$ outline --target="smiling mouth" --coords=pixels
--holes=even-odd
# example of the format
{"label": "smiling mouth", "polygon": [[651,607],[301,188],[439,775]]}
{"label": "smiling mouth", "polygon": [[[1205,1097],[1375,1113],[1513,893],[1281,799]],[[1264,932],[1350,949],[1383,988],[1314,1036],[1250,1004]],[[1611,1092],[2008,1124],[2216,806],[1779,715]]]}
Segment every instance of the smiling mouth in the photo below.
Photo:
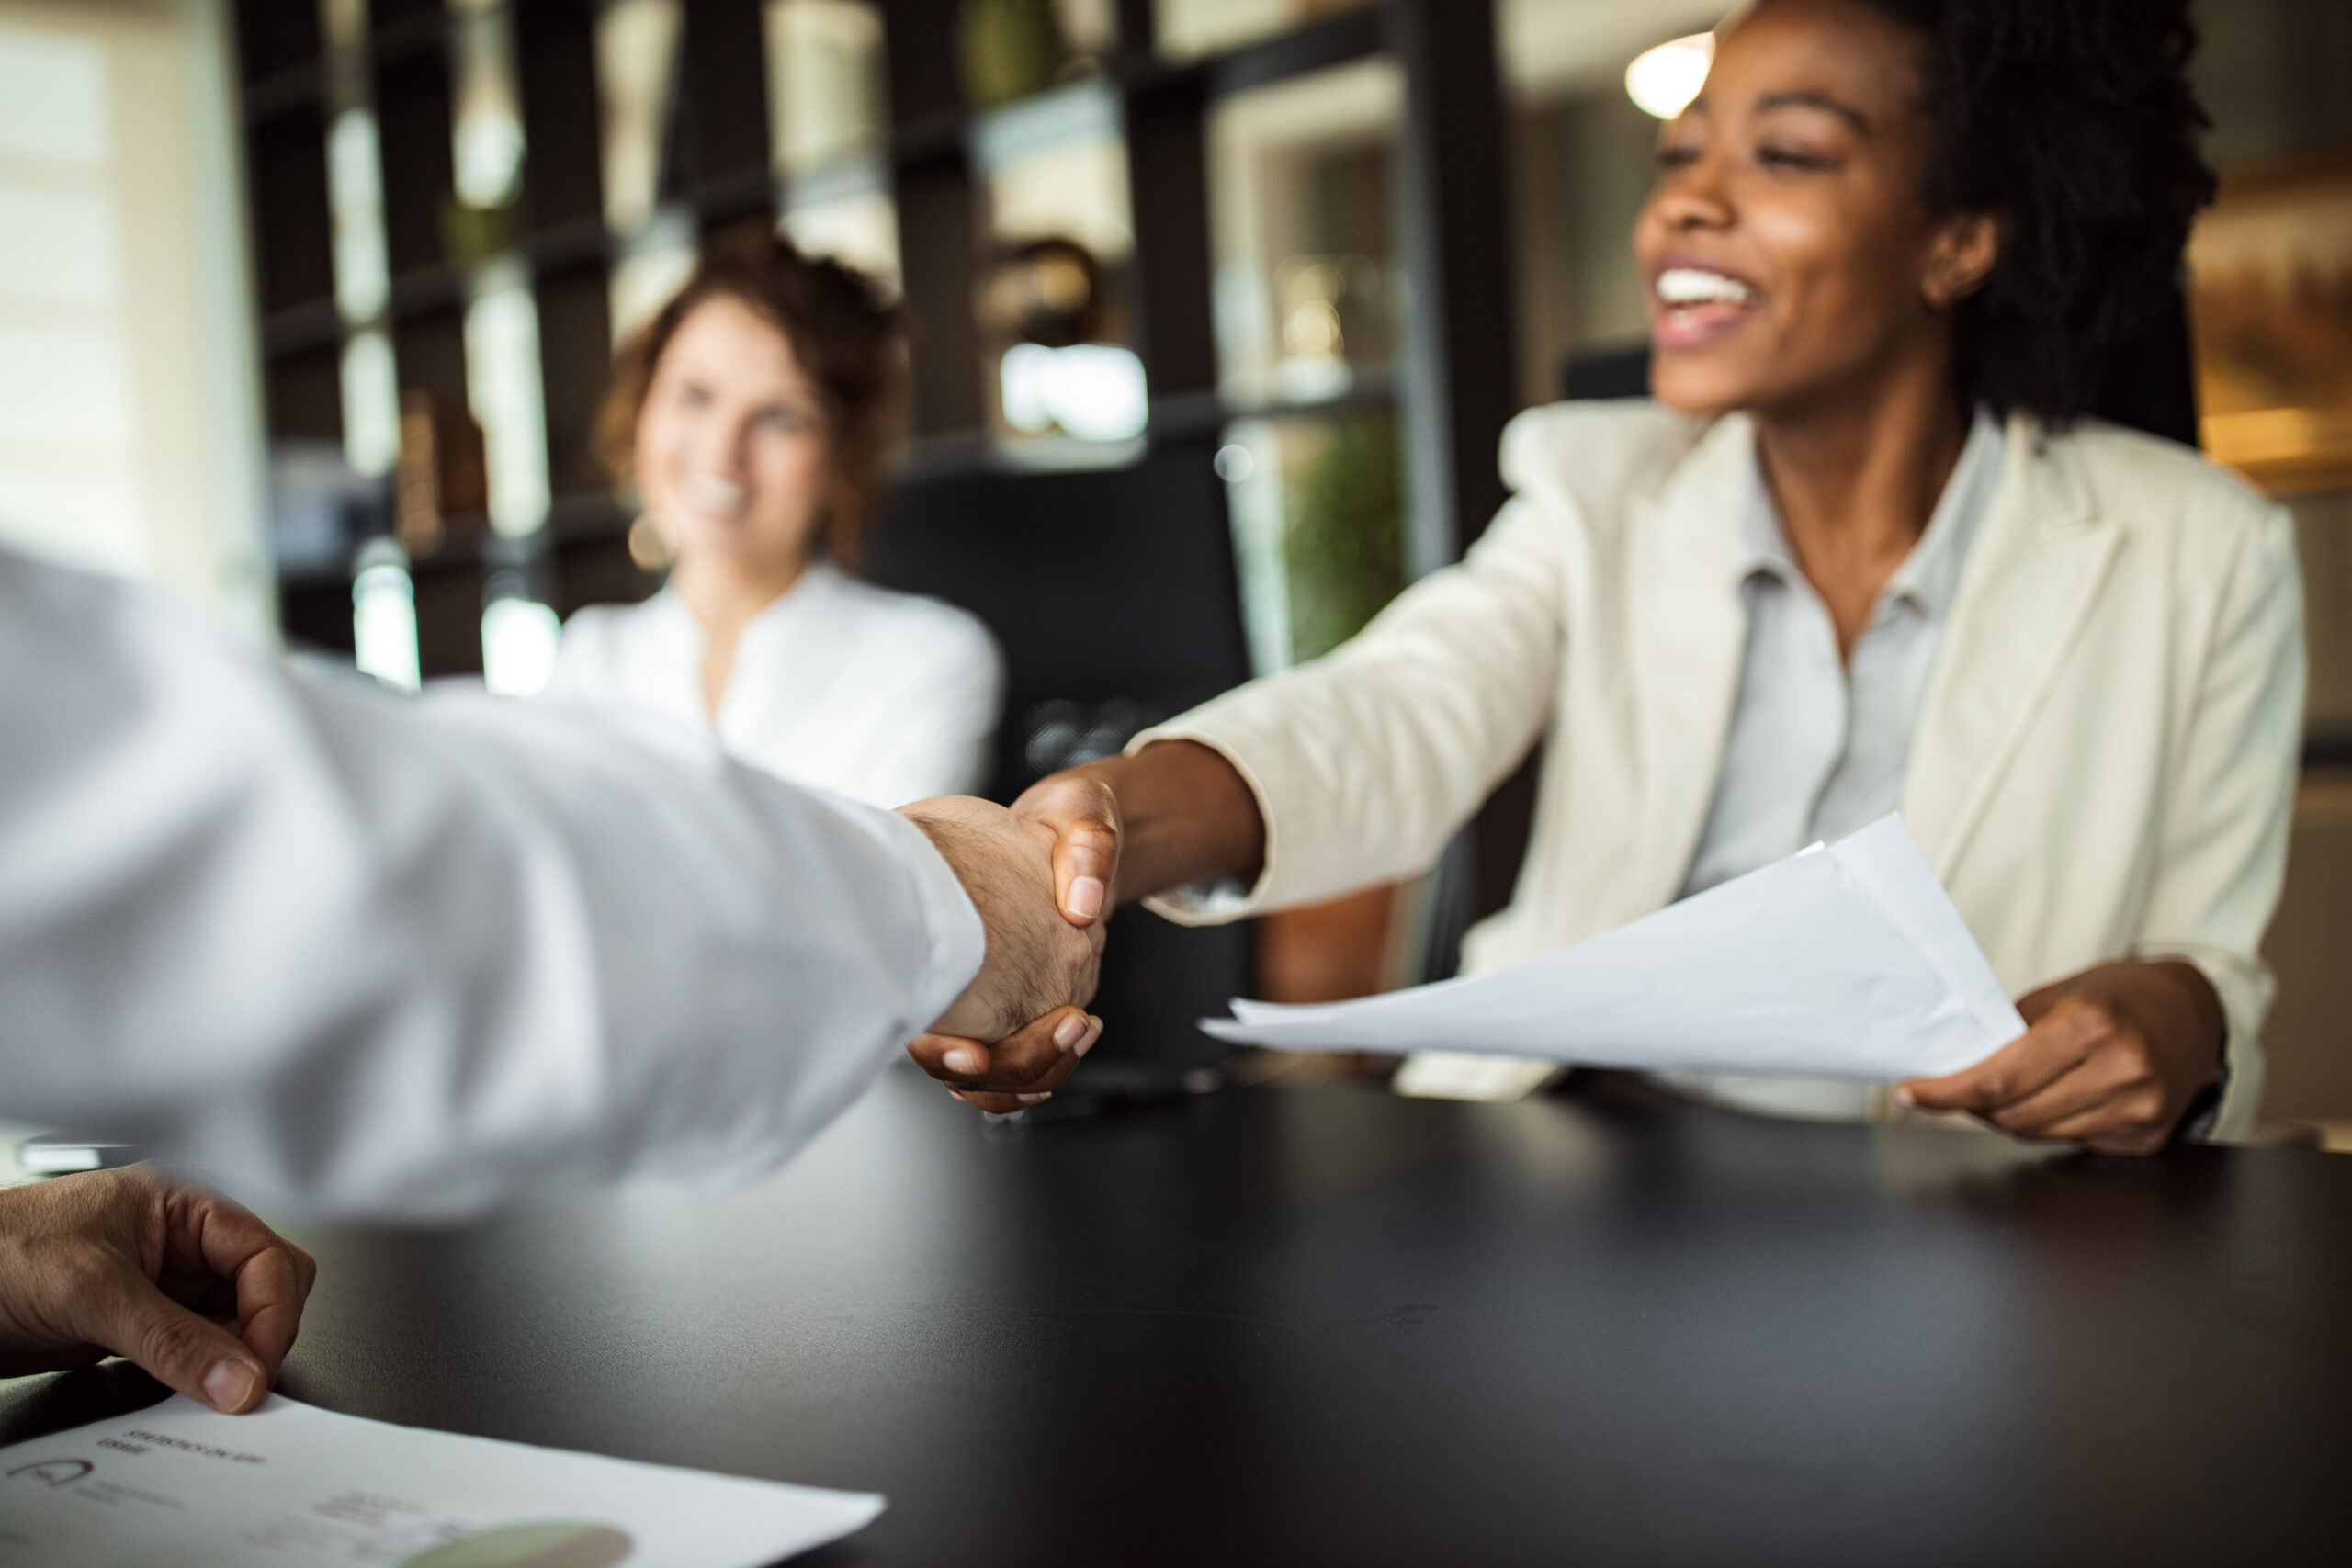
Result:
{"label": "smiling mouth", "polygon": [[1655,338],[1659,348],[1693,347],[1732,329],[1752,313],[1758,299],[1756,289],[1742,279],[1706,268],[1679,265],[1662,269],[1653,281]]}
{"label": "smiling mouth", "polygon": [[732,516],[742,510],[748,499],[748,492],[744,487],[707,474],[689,475],[683,488],[683,500],[694,510],[715,515]]}

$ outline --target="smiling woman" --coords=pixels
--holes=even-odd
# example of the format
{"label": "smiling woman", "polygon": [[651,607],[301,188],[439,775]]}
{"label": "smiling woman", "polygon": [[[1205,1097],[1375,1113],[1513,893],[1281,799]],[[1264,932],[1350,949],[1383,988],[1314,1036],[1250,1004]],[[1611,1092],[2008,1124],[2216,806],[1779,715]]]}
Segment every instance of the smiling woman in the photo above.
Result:
{"label": "smiling woman", "polygon": [[[1130,755],[1045,781],[1017,808],[1064,833],[1064,876],[1102,874],[1179,919],[1228,919],[1421,871],[1541,736],[1548,735],[1532,838],[1511,904],[1464,942],[1465,968],[1490,969],[1574,942],[1899,808],[2022,1010],[2030,1032],[1978,1066],[1945,1080],[1882,1087],[1692,1078],[1674,1090],[1751,1111],[1842,1118],[1964,1111],[2018,1135],[2146,1153],[2181,1134],[2242,1135],[2254,1125],[2269,981],[2257,950],[2278,890],[2303,690],[2300,585],[2287,517],[2188,449],[2080,417],[2109,351],[2170,294],[2190,216],[2211,188],[2184,68],[2194,43],[2184,0],[1760,0],[1722,32],[1703,87],[1662,131],[1657,182],[1634,233],[1652,330],[1654,399],[1535,409],[1512,424],[1501,457],[1515,495],[1463,564],[1415,585],[1350,645],[1139,736]],[[1399,1085],[1530,1087],[1522,1066],[1417,1060]],[[1251,882],[1247,897],[1206,901],[1187,889],[1227,876]]]}
{"label": "smiling woman", "polygon": [[896,319],[864,276],[764,234],[712,254],[622,354],[602,425],[606,462],[635,488],[672,570],[665,589],[639,607],[582,609],[567,626],[549,694],[561,699],[628,703],[714,727],[732,751],[782,776],[885,806],[981,788],[1002,692],[1001,655],[976,618],[937,601],[887,592],[852,576],[881,496],[883,455],[892,429],[899,355]]}

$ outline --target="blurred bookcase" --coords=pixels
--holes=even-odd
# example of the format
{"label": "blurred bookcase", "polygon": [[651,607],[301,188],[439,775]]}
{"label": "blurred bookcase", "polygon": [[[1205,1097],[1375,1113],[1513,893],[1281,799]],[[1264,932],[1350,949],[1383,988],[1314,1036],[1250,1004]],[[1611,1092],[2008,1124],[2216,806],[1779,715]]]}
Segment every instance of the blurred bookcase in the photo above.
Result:
{"label": "blurred bookcase", "polygon": [[[1336,419],[1358,449],[1397,451],[1401,572],[1451,559],[1501,501],[1492,453],[1514,397],[1509,239],[1493,11],[1487,0],[238,0],[235,8],[268,432],[281,454],[341,452],[351,468],[341,522],[279,557],[281,618],[294,640],[348,649],[352,558],[369,535],[395,534],[410,557],[425,674],[479,670],[484,595],[518,590],[556,607],[642,596],[656,581],[628,552],[630,510],[593,461],[590,428],[608,375],[616,323],[675,283],[698,243],[738,224],[768,223],[895,279],[910,323],[910,473],[1024,462],[1118,464],[1180,448],[1234,470],[1234,430],[1305,432]],[[1269,329],[1276,348],[1312,349],[1325,317],[1357,352],[1344,377],[1279,376],[1238,363],[1231,260],[1220,254],[1217,125],[1283,89],[1353,72],[1385,73],[1384,155],[1355,158],[1389,233],[1332,256],[1259,256],[1272,309],[1297,308]],[[1007,440],[997,372],[1003,350],[974,304],[1009,244],[1057,224],[1054,203],[1091,182],[1111,215],[1083,237],[1101,257],[1116,302],[1108,333],[1141,361],[1148,412],[1140,438],[1122,443]],[[537,454],[486,412],[480,300],[499,287],[528,297]],[[485,185],[479,166],[497,159],[503,109],[512,175]]]}

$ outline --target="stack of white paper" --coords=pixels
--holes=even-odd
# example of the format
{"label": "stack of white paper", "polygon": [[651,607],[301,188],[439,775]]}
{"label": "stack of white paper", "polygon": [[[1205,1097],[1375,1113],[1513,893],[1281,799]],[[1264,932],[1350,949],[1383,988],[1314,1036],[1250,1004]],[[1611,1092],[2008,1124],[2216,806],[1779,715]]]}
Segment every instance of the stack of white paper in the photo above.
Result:
{"label": "stack of white paper", "polygon": [[133,1563],[179,1568],[756,1568],[851,1533],[882,1512],[882,1497],[756,1481],[406,1427],[332,1414],[274,1396],[250,1416],[227,1417],[177,1395],[157,1407],[0,1450],[0,1560],[14,1568],[121,1568]]}
{"label": "stack of white paper", "polygon": [[1842,840],[1756,871],[1588,941],[1505,969],[1362,999],[1308,1007],[1233,1000],[1234,1021],[1203,1020],[1202,1028],[1226,1042],[1301,1050],[1458,1051],[1510,1055],[1601,1066],[1886,1081],[1949,1073],[1973,1064],[2023,1032],[2025,1027],[1980,949],[1898,817],[1889,816]]}

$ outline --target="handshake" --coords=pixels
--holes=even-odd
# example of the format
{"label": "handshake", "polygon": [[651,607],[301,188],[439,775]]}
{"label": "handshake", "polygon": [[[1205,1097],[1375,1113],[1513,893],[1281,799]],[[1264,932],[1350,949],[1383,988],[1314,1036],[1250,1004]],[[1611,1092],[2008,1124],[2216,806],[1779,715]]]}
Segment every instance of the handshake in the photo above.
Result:
{"label": "handshake", "polygon": [[1009,808],[967,797],[934,797],[899,809],[923,830],[963,883],[985,926],[987,947],[981,971],[931,1031],[909,1044],[910,1055],[960,1099],[984,1111],[1007,1113],[1041,1101],[1066,1079],[1100,1036],[1102,1022],[1083,1010],[1095,991],[1105,919],[1110,912],[1121,829],[1117,802],[1107,784],[1067,773],[1043,782]]}

